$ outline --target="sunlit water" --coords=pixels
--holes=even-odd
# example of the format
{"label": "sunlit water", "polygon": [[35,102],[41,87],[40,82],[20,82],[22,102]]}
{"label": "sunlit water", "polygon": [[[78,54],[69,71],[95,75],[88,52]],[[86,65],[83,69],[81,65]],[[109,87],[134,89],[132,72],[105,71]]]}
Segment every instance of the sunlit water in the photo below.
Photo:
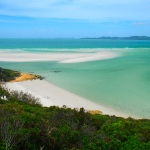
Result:
{"label": "sunlit water", "polygon": [[[0,62],[0,66],[6,68],[39,74],[47,78],[46,80],[58,86],[90,100],[108,107],[114,108],[118,111],[140,117],[146,118],[150,118],[150,41],[130,41],[122,40],[118,41],[108,40],[88,40],[66,39],[37,39],[39,40],[31,39],[23,39],[19,40],[1,39],[0,42],[0,49],[6,51],[10,50],[14,52],[29,52],[36,53],[53,52],[60,51],[64,54],[66,51],[75,52],[85,51],[89,50],[92,51],[104,49],[111,50],[124,54],[120,57],[106,60],[92,61],[91,62],[64,64],[56,62],[23,62],[19,63],[13,62]],[[61,72],[55,72],[56,70]]]}

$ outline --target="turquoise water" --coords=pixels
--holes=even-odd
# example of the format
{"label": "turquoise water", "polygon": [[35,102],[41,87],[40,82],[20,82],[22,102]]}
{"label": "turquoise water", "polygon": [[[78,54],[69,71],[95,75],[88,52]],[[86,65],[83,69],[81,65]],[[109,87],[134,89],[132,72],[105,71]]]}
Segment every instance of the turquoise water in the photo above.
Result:
{"label": "turquoise water", "polygon": [[[26,39],[17,40],[0,39],[0,49],[3,50],[22,51],[26,51],[34,53],[41,52],[51,52],[60,51],[63,53],[67,51],[77,52],[89,50],[99,50],[103,48],[109,50],[118,51],[124,54],[124,56],[113,59],[96,61],[80,63],[64,64],[59,63],[55,62],[23,62],[19,63],[13,62],[0,62],[1,67],[9,68],[26,72],[30,72],[42,75],[46,77],[46,80],[56,85],[74,93],[90,100],[108,107],[111,107],[119,111],[130,114],[136,116],[146,118],[150,118],[150,41],[137,41],[115,40],[90,40],[68,39]],[[56,73],[55,70],[59,70],[61,72]]]}
{"label": "turquoise water", "polygon": [[[26,49],[26,48],[30,51],[31,47],[32,48],[36,50],[41,49],[42,49],[42,52],[45,48],[46,50],[49,49],[69,49],[92,48],[150,48],[150,41],[148,40],[112,40],[108,40],[90,39],[92,40],[86,39],[0,39],[0,49]],[[29,47],[30,49],[28,49]]]}

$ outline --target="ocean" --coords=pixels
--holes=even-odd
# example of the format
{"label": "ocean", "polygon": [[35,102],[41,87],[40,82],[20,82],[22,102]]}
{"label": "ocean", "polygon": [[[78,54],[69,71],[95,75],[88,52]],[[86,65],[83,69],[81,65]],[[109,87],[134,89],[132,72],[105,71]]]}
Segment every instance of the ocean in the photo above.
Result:
{"label": "ocean", "polygon": [[26,72],[38,74],[44,76],[46,80],[52,83],[57,86],[90,100],[94,102],[114,109],[118,111],[142,118],[150,118],[150,41],[128,40],[111,40],[89,39],[0,39],[0,51],[4,51],[18,53],[26,52],[33,53],[53,53],[58,52],[64,53],[68,52],[77,53],[91,51],[98,51],[105,50],[114,51],[122,54],[121,56],[116,58],[78,63],[59,63],[55,61],[51,61],[25,62],[4,62],[0,61],[0,66],[4,68],[12,69],[21,71]]}

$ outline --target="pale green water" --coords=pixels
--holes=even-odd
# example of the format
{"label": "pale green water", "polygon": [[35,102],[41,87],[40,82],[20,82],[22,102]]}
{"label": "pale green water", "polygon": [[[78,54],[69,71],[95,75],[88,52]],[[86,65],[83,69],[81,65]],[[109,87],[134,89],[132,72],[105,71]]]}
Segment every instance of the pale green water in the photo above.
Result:
{"label": "pale green water", "polygon": [[[111,107],[119,111],[130,114],[136,116],[146,118],[150,118],[150,48],[142,48],[126,49],[122,48],[118,50],[124,53],[124,56],[113,59],[97,61],[80,63],[67,64],[63,64],[55,62],[24,62],[20,63],[0,62],[1,67],[9,68],[26,72],[31,72],[45,76],[47,80],[56,85],[83,97],[105,106]],[[55,73],[54,70],[59,70],[62,72]],[[31,50],[33,52],[29,47],[27,51]]]}

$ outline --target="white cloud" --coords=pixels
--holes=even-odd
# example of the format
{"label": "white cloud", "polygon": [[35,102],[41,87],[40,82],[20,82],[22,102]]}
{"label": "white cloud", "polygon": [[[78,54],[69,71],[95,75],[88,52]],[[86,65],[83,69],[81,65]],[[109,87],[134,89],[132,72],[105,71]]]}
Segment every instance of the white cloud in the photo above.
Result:
{"label": "white cloud", "polygon": [[137,25],[141,26],[146,25],[150,25],[150,22],[133,22],[132,25]]}
{"label": "white cloud", "polygon": [[150,1],[148,0],[95,0],[45,0],[1,0],[4,2],[0,2],[0,14],[10,15],[21,16],[44,17],[51,18],[64,18],[85,19],[102,19],[106,18],[121,19],[137,20],[139,17],[139,20],[144,19],[149,19],[148,13],[149,15],[150,13]]}

